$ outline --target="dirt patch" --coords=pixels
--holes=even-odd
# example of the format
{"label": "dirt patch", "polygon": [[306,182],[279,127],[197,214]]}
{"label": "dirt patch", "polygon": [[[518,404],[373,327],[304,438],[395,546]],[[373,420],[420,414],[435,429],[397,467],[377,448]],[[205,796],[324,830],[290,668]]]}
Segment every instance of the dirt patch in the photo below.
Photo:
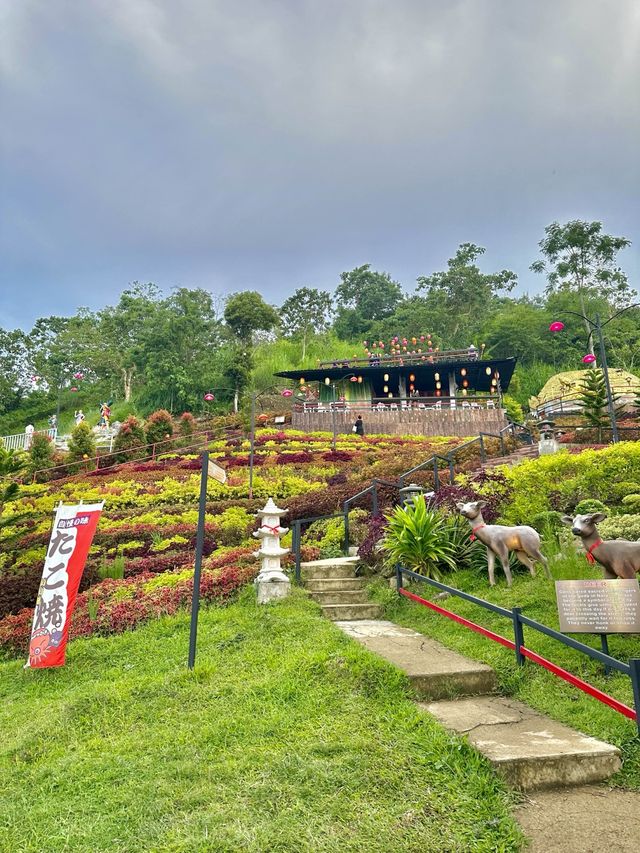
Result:
{"label": "dirt patch", "polygon": [[529,853],[600,853],[604,848],[620,853],[637,853],[640,848],[640,792],[602,786],[586,786],[573,789],[564,789],[531,793],[515,811],[515,815],[523,830],[530,840]]}

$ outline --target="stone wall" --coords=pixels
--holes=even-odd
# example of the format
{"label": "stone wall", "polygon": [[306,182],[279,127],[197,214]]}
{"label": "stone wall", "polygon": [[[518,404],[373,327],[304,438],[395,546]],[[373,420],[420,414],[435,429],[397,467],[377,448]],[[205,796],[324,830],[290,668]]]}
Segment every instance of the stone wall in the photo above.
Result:
{"label": "stone wall", "polygon": [[[434,409],[394,411],[390,410],[378,411],[336,411],[335,420],[338,433],[350,433],[358,413],[362,414],[366,434],[422,435],[427,436],[455,436],[460,437],[475,436],[482,432],[496,433],[508,424],[504,410],[470,409],[457,408],[438,411]],[[332,412],[294,412],[292,416],[292,428],[306,432],[319,431],[332,432]]]}

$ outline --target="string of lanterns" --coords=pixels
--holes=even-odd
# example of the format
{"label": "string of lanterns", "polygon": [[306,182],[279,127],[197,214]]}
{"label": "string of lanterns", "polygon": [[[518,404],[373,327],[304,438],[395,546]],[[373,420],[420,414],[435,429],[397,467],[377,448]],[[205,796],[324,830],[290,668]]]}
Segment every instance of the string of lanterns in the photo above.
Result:
{"label": "string of lanterns", "polygon": [[[390,356],[400,357],[405,356],[419,356],[422,361],[426,361],[431,354],[439,352],[439,347],[433,345],[432,335],[429,333],[425,335],[415,336],[410,338],[395,336],[387,342],[381,340],[370,342],[366,340],[362,342],[366,356],[370,357],[378,354],[382,351],[388,352]],[[400,365],[404,364],[401,359]]]}

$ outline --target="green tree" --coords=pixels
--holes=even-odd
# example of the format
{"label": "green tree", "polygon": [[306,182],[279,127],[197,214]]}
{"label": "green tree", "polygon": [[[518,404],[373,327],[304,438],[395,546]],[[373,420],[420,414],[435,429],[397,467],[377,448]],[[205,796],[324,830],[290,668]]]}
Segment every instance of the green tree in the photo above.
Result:
{"label": "green tree", "polygon": [[234,412],[238,413],[240,397],[250,387],[254,363],[253,352],[249,347],[244,347],[238,343],[232,344],[226,347],[219,362],[220,377],[217,386],[222,390],[219,396],[223,399],[227,396],[233,399]]}
{"label": "green tree", "polygon": [[72,429],[71,438],[68,443],[69,457],[69,461],[77,461],[90,458],[96,456],[96,447],[95,438],[91,428],[86,421],[81,421]]}
{"label": "green tree", "polygon": [[265,302],[260,294],[256,291],[243,291],[230,295],[224,309],[224,319],[233,336],[248,345],[252,343],[254,334],[259,331],[270,332],[278,325],[279,318],[275,308]]}
{"label": "green tree", "polygon": [[282,305],[280,309],[281,324],[285,335],[292,338],[301,340],[302,346],[301,360],[305,361],[308,339],[314,334],[325,333],[331,324],[332,298],[328,292],[306,287],[302,287],[296,290]]}
{"label": "green tree", "polygon": [[339,337],[346,340],[360,337],[368,332],[373,322],[383,320],[391,315],[404,298],[400,284],[392,279],[388,273],[372,270],[369,263],[340,274],[341,282],[335,293],[338,310],[334,328]]}
{"label": "green tree", "polygon": [[35,433],[32,438],[31,445],[29,449],[29,472],[33,475],[37,472],[41,472],[37,479],[39,482],[47,478],[46,471],[54,465],[54,443],[46,433]]}
{"label": "green tree", "polygon": [[26,337],[21,330],[9,331],[0,328],[0,414],[15,409],[28,391],[28,371]]}
{"label": "green tree", "polygon": [[476,262],[484,253],[486,249],[470,243],[463,243],[459,247],[454,257],[449,259],[446,270],[418,277],[417,291],[425,291],[427,304],[431,311],[446,348],[464,348],[477,339],[480,332],[499,295],[512,291],[517,281],[516,273],[508,270],[487,274],[481,272]]}
{"label": "green tree", "polygon": [[193,408],[198,405],[205,390],[214,385],[217,352],[222,340],[221,325],[210,293],[204,290],[180,288],[158,306],[151,321],[145,324],[140,342],[141,350],[140,362],[144,373],[145,386],[139,400],[147,407],[165,408],[172,412]]}
{"label": "green tree", "polygon": [[599,368],[592,368],[585,371],[581,386],[579,399],[581,403],[583,416],[588,423],[598,431],[598,441],[602,443],[602,431],[608,425],[609,419],[608,415],[606,386],[603,371]]}
{"label": "green tree", "polygon": [[[579,310],[583,314],[587,314],[587,302],[590,297],[605,299],[614,310],[628,304],[635,293],[630,287],[626,275],[618,265],[618,253],[631,243],[626,237],[616,237],[602,233],[602,223],[573,220],[563,224],[554,222],[545,228],[545,237],[538,243],[542,257],[531,265],[532,271],[547,275],[547,294],[565,291],[577,298]],[[589,350],[593,353],[593,337],[590,325],[584,321]]]}

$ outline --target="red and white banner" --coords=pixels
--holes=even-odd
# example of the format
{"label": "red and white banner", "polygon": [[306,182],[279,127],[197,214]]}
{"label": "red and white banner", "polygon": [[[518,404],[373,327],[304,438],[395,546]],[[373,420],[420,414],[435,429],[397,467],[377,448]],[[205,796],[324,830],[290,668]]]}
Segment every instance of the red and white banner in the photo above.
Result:
{"label": "red and white banner", "polygon": [[66,647],[71,619],[80,582],[88,554],[104,503],[88,505],[59,506],[56,512],[51,536],[46,555],[43,573],[35,606],[27,667],[40,668],[60,666],[64,664]]}

